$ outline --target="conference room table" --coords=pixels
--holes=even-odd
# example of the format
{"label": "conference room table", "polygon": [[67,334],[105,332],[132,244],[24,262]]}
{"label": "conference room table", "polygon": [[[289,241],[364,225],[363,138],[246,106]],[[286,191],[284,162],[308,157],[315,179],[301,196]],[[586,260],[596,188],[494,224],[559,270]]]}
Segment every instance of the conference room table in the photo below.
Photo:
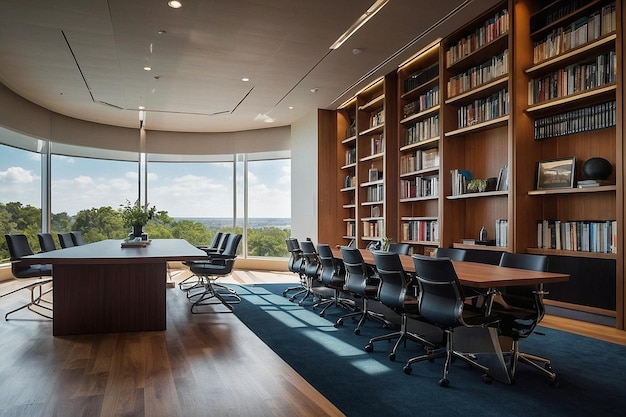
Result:
{"label": "conference room table", "polygon": [[[496,294],[498,290],[506,287],[528,285],[536,285],[563,282],[569,280],[569,274],[526,270],[473,262],[453,261],[452,262],[460,283],[465,286],[481,290],[486,294]],[[511,382],[509,369],[502,350],[504,342],[510,342],[510,340],[504,341],[498,334],[497,328],[491,327],[484,328],[460,328],[455,330],[455,350],[476,354],[482,363],[489,367],[491,376],[495,379],[505,383]],[[407,273],[415,273],[415,265],[412,257],[408,255],[400,255],[403,268]],[[360,251],[366,264],[375,266],[373,254],[370,250],[361,249]],[[338,259],[342,259],[341,249],[333,248],[333,256]]]}
{"label": "conference room table", "polygon": [[24,262],[53,265],[53,336],[82,334],[122,332],[157,331],[166,329],[166,286],[168,261],[189,261],[206,259],[206,253],[182,239],[153,239],[144,246],[122,247],[123,240],[108,240],[32,255],[24,258]]}

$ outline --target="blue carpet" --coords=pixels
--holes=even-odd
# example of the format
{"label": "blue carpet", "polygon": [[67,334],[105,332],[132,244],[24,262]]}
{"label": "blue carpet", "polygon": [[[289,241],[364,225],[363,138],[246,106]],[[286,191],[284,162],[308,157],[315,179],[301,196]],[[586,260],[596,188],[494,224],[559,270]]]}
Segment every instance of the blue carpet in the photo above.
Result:
{"label": "blue carpet", "polygon": [[348,320],[344,327],[334,328],[334,321],[342,312],[338,309],[330,309],[324,319],[312,311],[310,305],[301,307],[281,295],[284,283],[237,287],[243,301],[235,309],[235,315],[305,379],[348,416],[508,416],[566,416],[570,417],[623,415],[626,411],[626,391],[623,385],[626,372],[626,347],[542,327],[537,327],[537,333],[523,341],[522,350],[550,358],[561,383],[558,388],[548,387],[544,376],[524,365],[519,364],[515,386],[494,381],[490,386],[480,380],[480,372],[458,361],[452,363],[449,388],[442,388],[437,383],[442,374],[443,360],[415,363],[412,375],[403,374],[402,368],[406,360],[424,352],[416,344],[408,343],[406,348],[400,347],[395,363],[387,358],[392,345],[380,341],[371,354],[362,350],[369,338],[389,332],[376,323],[367,323],[359,336],[354,334],[352,322]]}

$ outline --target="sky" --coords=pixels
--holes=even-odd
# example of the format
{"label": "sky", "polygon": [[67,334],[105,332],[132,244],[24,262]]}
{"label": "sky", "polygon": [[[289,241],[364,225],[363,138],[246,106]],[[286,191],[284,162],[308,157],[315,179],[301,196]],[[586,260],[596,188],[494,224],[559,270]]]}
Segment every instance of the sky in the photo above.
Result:
{"label": "sky", "polygon": [[[148,163],[148,202],[160,211],[167,211],[171,217],[233,217],[233,174],[232,163]],[[53,156],[51,164],[52,188],[52,213],[64,212],[74,216],[78,211],[95,207],[110,206],[117,209],[128,200],[134,202],[137,198],[137,163],[58,156]],[[249,208],[248,217],[291,218],[290,190],[291,184],[289,159],[269,161],[248,162]],[[0,145],[0,203],[18,201],[25,205],[40,206],[41,163],[38,154]],[[238,216],[243,216],[243,197],[238,199]],[[237,184],[239,196],[243,196],[242,181]],[[239,177],[243,169],[238,169]]]}

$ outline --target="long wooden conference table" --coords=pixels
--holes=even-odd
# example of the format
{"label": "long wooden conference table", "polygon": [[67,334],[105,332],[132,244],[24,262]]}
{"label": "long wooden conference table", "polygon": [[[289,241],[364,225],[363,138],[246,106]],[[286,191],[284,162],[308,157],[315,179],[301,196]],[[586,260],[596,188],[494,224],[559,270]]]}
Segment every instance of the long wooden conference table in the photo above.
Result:
{"label": "long wooden conference table", "polygon": [[[544,284],[562,282],[569,280],[569,274],[525,270],[472,262],[451,261],[461,284],[466,286],[485,290],[486,294],[492,293],[499,288],[514,286]],[[460,328],[455,330],[455,350],[474,353],[478,355],[482,363],[489,367],[491,376],[495,379],[505,383],[511,383],[509,370],[502,351],[502,341],[496,328],[489,327],[485,328]],[[405,272],[415,273],[415,265],[412,257],[407,255],[399,255]],[[366,264],[375,265],[374,257],[370,250],[360,250]],[[341,249],[337,248],[332,248],[333,256],[338,259],[342,259]]]}
{"label": "long wooden conference table", "polygon": [[80,334],[118,332],[157,331],[166,329],[166,297],[167,261],[206,260],[206,253],[182,239],[154,239],[144,247],[121,247],[122,240],[108,240],[37,254],[24,258],[27,262],[53,265],[53,332],[54,336]]}

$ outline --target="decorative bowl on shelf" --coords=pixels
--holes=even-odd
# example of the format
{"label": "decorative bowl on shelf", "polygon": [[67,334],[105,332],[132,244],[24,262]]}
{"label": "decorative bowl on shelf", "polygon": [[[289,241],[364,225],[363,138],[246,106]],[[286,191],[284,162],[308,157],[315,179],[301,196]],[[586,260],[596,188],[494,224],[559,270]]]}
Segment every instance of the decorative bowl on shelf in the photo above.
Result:
{"label": "decorative bowl on shelf", "polygon": [[582,169],[585,177],[589,179],[598,180],[606,180],[611,175],[612,171],[612,167],[611,163],[607,160],[603,158],[599,157],[592,157],[584,162]]}

